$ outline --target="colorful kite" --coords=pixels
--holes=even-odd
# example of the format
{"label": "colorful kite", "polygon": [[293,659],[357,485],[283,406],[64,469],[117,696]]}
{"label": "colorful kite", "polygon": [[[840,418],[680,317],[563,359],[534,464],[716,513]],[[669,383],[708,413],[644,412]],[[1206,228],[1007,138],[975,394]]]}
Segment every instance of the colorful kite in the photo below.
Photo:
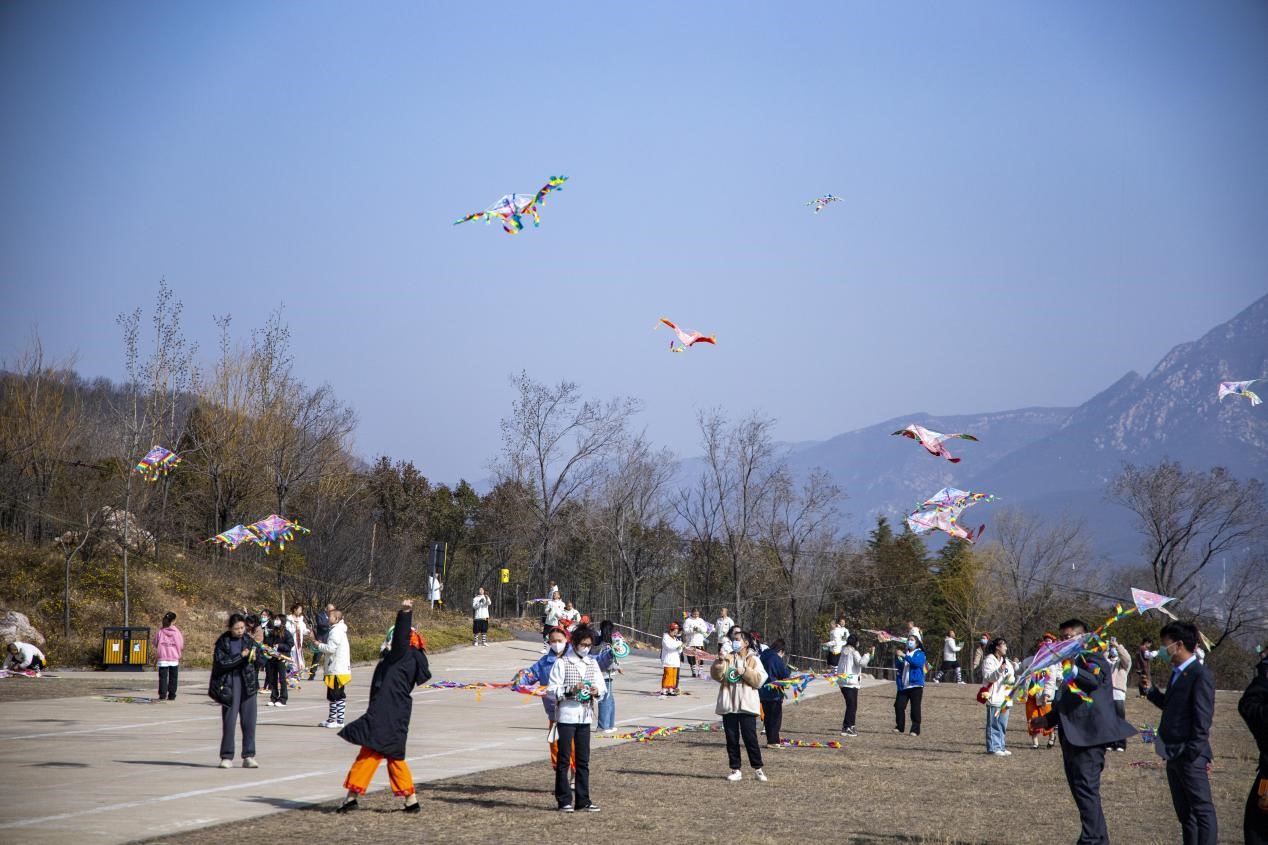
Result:
{"label": "colorful kite", "polygon": [[808,207],[812,207],[815,214],[821,211],[831,203],[841,201],[842,198],[829,194],[804,204]]}
{"label": "colorful kite", "polygon": [[832,741],[822,742],[818,741],[796,740],[782,737],[779,744],[781,748],[806,748],[829,749],[840,749],[844,747],[840,741]]}
{"label": "colorful kite", "polygon": [[483,211],[471,214],[455,222],[455,225],[482,218],[487,224],[496,219],[501,221],[504,231],[510,234],[516,234],[524,229],[522,215],[532,215],[535,228],[541,224],[538,209],[550,192],[560,190],[568,177],[564,176],[553,177],[535,194],[515,194],[505,195],[492,205]]}
{"label": "colorful kite", "polygon": [[161,446],[155,446],[134,466],[134,471],[140,473],[148,482],[155,482],[161,477],[169,473],[182,459],[174,453]]}
{"label": "colorful kite", "polygon": [[258,543],[259,539],[252,531],[242,524],[239,524],[207,540],[206,542],[213,542],[223,546],[229,551],[233,551],[244,543],[253,542]]}
{"label": "colorful kite", "polygon": [[1176,599],[1169,597],[1132,587],[1131,591],[1134,604],[1137,612],[1142,615],[1148,610],[1156,609],[1173,619],[1177,618],[1173,613],[1163,606]]}
{"label": "colorful kite", "polygon": [[939,510],[964,509],[980,503],[996,501],[997,497],[991,494],[972,492],[966,491],[951,487],[945,487],[919,505],[913,513],[930,509]]}
{"label": "colorful kite", "polygon": [[1220,401],[1228,395],[1244,396],[1250,400],[1252,407],[1263,403],[1258,395],[1249,389],[1250,385],[1260,381],[1268,381],[1262,378],[1243,381],[1231,381],[1221,382],[1218,391],[1218,400]]}
{"label": "colorful kite", "polygon": [[670,351],[680,353],[697,343],[705,343],[716,345],[716,336],[706,336],[698,332],[685,332],[667,318],[662,317],[659,322],[674,331],[681,345],[676,347],[671,339],[669,345]]}
{"label": "colorful kite", "polygon": [[940,530],[952,537],[962,539],[971,544],[981,537],[984,527],[984,523],[976,531],[964,529],[958,522],[960,514],[969,506],[963,505],[959,507],[935,509],[915,512],[906,517],[906,522],[912,533],[919,534],[932,530]]}
{"label": "colorful kite", "polygon": [[952,463],[958,463],[960,458],[953,457],[943,444],[948,439],[959,439],[976,442],[977,438],[971,435],[962,433],[944,434],[927,429],[919,425],[913,424],[899,431],[893,432],[891,436],[903,436],[917,441],[932,455],[945,458]]}
{"label": "colorful kite", "polygon": [[864,632],[872,634],[877,637],[880,643],[906,643],[906,637],[897,636],[883,630],[867,629],[863,629]]}
{"label": "colorful kite", "polygon": [[297,523],[273,513],[272,515],[249,526],[250,530],[256,535],[256,542],[264,548],[267,555],[270,551],[272,544],[276,543],[280,551],[285,549],[285,543],[293,539],[295,531],[306,534],[311,532]]}

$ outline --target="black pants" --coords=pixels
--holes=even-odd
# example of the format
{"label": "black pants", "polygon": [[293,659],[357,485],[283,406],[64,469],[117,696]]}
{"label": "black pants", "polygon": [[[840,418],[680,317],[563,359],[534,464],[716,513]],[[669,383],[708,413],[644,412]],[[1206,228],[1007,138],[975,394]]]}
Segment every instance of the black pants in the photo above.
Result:
{"label": "black pants", "polygon": [[841,687],[841,692],[845,702],[845,712],[842,725],[842,730],[844,731],[855,727],[856,722],[858,695],[858,688],[845,687]]}
{"label": "black pants", "polygon": [[286,665],[279,661],[270,659],[266,665],[265,687],[270,691],[270,701],[286,703],[288,699],[288,687],[286,675]]}
{"label": "black pants", "polygon": [[1107,845],[1109,838],[1101,803],[1100,782],[1105,759],[1105,747],[1082,747],[1070,745],[1066,740],[1065,733],[1060,734],[1063,757],[1063,763],[1066,779],[1081,819],[1081,830],[1077,845]]}
{"label": "black pants", "polygon": [[176,694],[178,679],[179,666],[162,666],[158,668],[159,680],[158,699],[174,700]]}
{"label": "black pants", "polygon": [[477,635],[480,634],[487,634],[489,622],[488,619],[473,619],[473,634]]}
{"label": "black pants", "polygon": [[221,759],[234,759],[235,726],[240,717],[242,738],[242,758],[254,757],[256,752],[255,741],[257,714],[257,696],[253,694],[248,696],[243,695],[241,678],[233,678],[232,682],[233,686],[233,703],[229,706],[222,706],[222,736],[220,750]]}
{"label": "black pants", "polygon": [[757,717],[752,713],[723,714],[723,721],[726,740],[729,766],[733,770],[741,769],[740,741],[742,736],[751,768],[760,769],[763,765],[762,757],[757,735],[756,724]]}
{"label": "black pants", "polygon": [[1268,845],[1268,810],[1262,810],[1258,809],[1259,793],[1259,785],[1261,780],[1268,780],[1268,769],[1260,769],[1252,785],[1245,809],[1244,820],[1244,833],[1246,845]]}
{"label": "black pants", "polygon": [[1181,825],[1184,845],[1214,845],[1217,841],[1217,824],[1216,813],[1211,794],[1208,775],[1206,771],[1207,758],[1187,755],[1178,759],[1168,761],[1166,768],[1168,781],[1177,817]]}
{"label": "black pants", "polygon": [[899,732],[905,732],[905,717],[906,705],[910,701],[911,734],[920,735],[921,713],[921,707],[923,692],[923,687],[912,687],[897,692],[894,708],[895,707],[896,727]]}
{"label": "black pants", "polygon": [[[591,803],[589,791],[589,762],[591,733],[589,724],[573,724],[557,723],[558,750],[555,774],[555,795],[559,808],[571,804],[578,809],[588,807]],[[569,784],[570,760],[575,760],[575,799],[573,789]]]}
{"label": "black pants", "polygon": [[763,721],[768,744],[778,745],[781,737],[780,731],[782,724],[783,700],[762,701]]}

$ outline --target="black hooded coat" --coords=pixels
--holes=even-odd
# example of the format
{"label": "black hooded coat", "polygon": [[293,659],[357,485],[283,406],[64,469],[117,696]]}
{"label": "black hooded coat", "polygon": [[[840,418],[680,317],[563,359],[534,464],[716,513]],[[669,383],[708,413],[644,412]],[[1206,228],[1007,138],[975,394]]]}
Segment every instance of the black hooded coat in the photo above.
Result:
{"label": "black hooded coat", "polygon": [[368,708],[365,714],[345,726],[338,734],[352,744],[366,747],[392,759],[403,759],[406,755],[406,746],[412,709],[412,691],[432,678],[425,653],[410,646],[412,611],[400,610],[397,615],[390,650],[377,665],[372,678]]}

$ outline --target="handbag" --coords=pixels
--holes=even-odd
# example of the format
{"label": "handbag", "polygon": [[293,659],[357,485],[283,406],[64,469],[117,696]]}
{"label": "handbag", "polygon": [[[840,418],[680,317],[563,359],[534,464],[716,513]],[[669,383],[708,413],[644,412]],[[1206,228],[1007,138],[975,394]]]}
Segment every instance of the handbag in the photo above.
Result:
{"label": "handbag", "polygon": [[992,685],[990,684],[986,684],[981,687],[977,693],[976,700],[981,704],[986,704],[988,700],[990,690]]}

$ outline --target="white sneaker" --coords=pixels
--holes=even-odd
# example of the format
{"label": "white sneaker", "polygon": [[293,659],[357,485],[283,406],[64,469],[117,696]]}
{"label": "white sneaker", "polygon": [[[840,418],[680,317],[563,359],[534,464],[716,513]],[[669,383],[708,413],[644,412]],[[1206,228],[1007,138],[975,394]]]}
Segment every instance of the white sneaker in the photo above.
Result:
{"label": "white sneaker", "polygon": [[287,704],[283,702],[277,702],[275,706],[279,708],[286,708]]}
{"label": "white sneaker", "polygon": [[740,781],[742,778],[742,772],[739,770],[734,770],[727,776],[727,780],[732,781]]}
{"label": "white sneaker", "polygon": [[339,729],[344,727],[344,722],[340,721],[338,722],[328,722],[325,726],[332,729]]}
{"label": "white sneaker", "polygon": [[266,706],[272,707],[276,705],[275,704],[273,701],[269,701]]}
{"label": "white sneaker", "polygon": [[767,782],[768,778],[762,769],[758,768],[754,773],[757,780],[761,782]]}
{"label": "white sneaker", "polygon": [[232,761],[228,759],[221,759],[219,763],[218,767],[222,769],[228,769],[232,767]]}
{"label": "white sneaker", "polygon": [[987,752],[994,756],[1008,756],[1011,754],[1006,750],[996,750],[998,751]]}
{"label": "white sneaker", "polygon": [[318,727],[329,728],[335,724],[331,721],[327,720],[318,724]]}
{"label": "white sneaker", "polygon": [[243,759],[243,768],[248,768],[252,769],[259,768],[259,765],[253,757],[247,757]]}

